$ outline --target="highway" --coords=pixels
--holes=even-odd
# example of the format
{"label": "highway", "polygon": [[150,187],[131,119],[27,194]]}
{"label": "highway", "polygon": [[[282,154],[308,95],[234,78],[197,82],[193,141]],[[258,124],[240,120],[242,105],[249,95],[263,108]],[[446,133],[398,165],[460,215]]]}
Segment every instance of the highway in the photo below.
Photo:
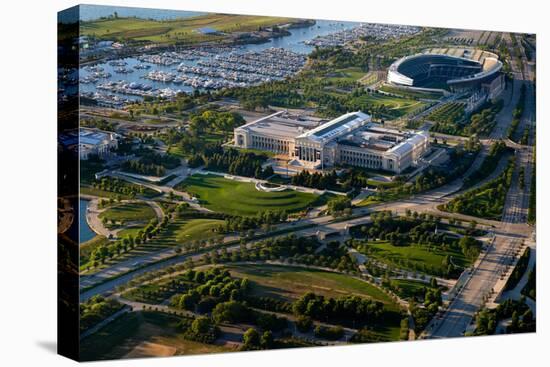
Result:
{"label": "highway", "polygon": [[[478,260],[463,286],[442,316],[433,320],[428,326],[423,337],[434,339],[462,336],[471,323],[475,314],[485,303],[499,280],[506,280],[513,270],[509,265],[513,263],[525,239],[518,235],[514,228],[518,224],[525,224],[527,216],[530,184],[533,165],[533,146],[527,146],[516,150],[516,163],[512,178],[511,186],[507,194],[502,220],[501,232],[511,235],[497,234],[490,248]],[[508,103],[503,109],[497,118],[497,123],[490,136],[496,139],[506,137],[512,117],[512,112],[518,100],[522,84],[526,85],[526,101],[524,113],[521,118],[520,127],[530,124],[534,127],[535,108],[534,104],[535,98],[532,84],[533,76],[527,64],[521,72],[516,69],[518,63],[513,62],[512,67],[514,71],[513,93]],[[519,169],[525,169],[525,183],[522,188],[519,182]],[[533,145],[534,137],[534,128],[530,130],[529,143]],[[527,233],[522,233],[527,237]]]}

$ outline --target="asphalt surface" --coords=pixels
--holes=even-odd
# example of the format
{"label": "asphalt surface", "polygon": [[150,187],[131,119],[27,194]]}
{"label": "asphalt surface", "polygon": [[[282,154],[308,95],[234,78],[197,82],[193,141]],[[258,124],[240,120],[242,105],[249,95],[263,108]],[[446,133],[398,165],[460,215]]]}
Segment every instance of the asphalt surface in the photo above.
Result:
{"label": "asphalt surface", "polygon": [[[432,320],[425,333],[426,338],[440,338],[457,337],[463,335],[472,321],[477,311],[485,304],[497,283],[508,278],[513,270],[509,265],[513,263],[525,238],[519,237],[514,228],[525,223],[527,218],[530,182],[533,165],[533,146],[527,146],[516,150],[516,163],[512,178],[512,183],[507,195],[500,229],[502,233],[495,236],[493,244],[486,253],[481,256],[464,285],[441,318]],[[527,66],[521,71],[517,70],[518,63],[512,62],[514,72],[513,93],[508,103],[497,117],[497,124],[492,132],[491,137],[496,139],[506,137],[512,117],[512,112],[518,102],[522,83],[526,86],[526,102],[524,112],[520,122],[520,126],[534,125],[534,91],[532,85],[532,74]],[[525,170],[525,183],[523,187],[519,184],[519,174],[521,168]],[[534,127],[530,130],[529,144],[534,142]]]}

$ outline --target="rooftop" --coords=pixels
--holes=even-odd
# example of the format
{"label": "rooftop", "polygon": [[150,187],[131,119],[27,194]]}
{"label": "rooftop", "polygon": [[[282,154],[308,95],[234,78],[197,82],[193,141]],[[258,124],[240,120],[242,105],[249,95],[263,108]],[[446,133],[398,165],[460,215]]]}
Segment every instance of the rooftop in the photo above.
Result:
{"label": "rooftop", "polygon": [[402,155],[406,153],[416,146],[424,142],[429,136],[427,132],[420,132],[411,136],[406,140],[395,146],[388,151],[397,155]]}
{"label": "rooftop", "polygon": [[352,146],[379,151],[385,151],[397,154],[403,154],[415,146],[423,142],[426,138],[427,134],[423,132],[403,132],[393,129],[389,129],[377,124],[369,123],[366,127],[356,132],[351,133],[338,140],[339,144]]}
{"label": "rooftop", "polygon": [[111,135],[105,132],[84,129],[80,129],[79,134],[79,140],[80,144],[93,145],[98,145],[102,143],[107,140],[111,140]]}
{"label": "rooftop", "polygon": [[370,121],[370,116],[360,111],[356,111],[345,114],[337,118],[323,124],[299,136],[301,138],[309,138],[315,140],[321,140],[323,141],[332,139],[340,136],[348,132],[350,132],[362,126],[367,122]]}
{"label": "rooftop", "polygon": [[281,111],[251,122],[237,128],[237,130],[242,129],[261,135],[265,134],[271,136],[286,138],[294,138],[319,125],[323,121],[317,118],[298,116],[292,115],[285,111]]}

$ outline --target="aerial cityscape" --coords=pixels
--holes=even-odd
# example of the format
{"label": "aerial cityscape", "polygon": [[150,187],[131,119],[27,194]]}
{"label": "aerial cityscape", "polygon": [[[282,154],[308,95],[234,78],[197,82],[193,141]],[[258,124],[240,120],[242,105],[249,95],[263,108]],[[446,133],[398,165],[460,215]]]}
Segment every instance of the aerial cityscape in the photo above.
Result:
{"label": "aerial cityscape", "polygon": [[531,34],[291,18],[81,5],[76,10],[78,33],[69,32],[70,22],[59,12],[59,53],[78,50],[77,64],[58,68],[58,105],[76,106],[78,123],[59,134],[59,151],[77,162],[78,199],[59,199],[59,232],[74,237],[74,248],[63,244],[62,251],[77,251],[79,358],[87,361],[463,337],[536,332],[536,213],[535,124],[536,36]]}

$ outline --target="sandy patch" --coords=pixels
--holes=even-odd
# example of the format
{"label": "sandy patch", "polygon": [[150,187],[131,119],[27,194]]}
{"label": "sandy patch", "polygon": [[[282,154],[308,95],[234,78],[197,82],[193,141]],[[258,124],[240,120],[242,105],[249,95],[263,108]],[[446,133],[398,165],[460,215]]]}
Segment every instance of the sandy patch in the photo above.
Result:
{"label": "sandy patch", "polygon": [[173,356],[176,352],[176,348],[160,344],[149,342],[141,342],[128,353],[125,356],[125,358],[133,358],[156,357],[160,357]]}

